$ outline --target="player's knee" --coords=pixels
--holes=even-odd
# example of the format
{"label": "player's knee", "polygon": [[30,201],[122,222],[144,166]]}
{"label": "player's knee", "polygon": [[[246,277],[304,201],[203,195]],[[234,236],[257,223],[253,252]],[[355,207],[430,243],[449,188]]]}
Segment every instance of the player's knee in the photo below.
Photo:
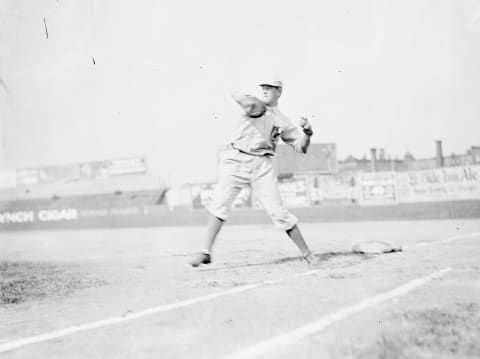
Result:
{"label": "player's knee", "polygon": [[282,210],[270,212],[268,213],[271,219],[277,228],[283,231],[286,231],[292,228],[297,224],[298,220],[296,217],[287,210],[286,209],[282,209]]}
{"label": "player's knee", "polygon": [[223,221],[227,221],[229,214],[229,207],[225,205],[220,205],[218,206],[211,204],[207,209],[210,214],[214,216]]}

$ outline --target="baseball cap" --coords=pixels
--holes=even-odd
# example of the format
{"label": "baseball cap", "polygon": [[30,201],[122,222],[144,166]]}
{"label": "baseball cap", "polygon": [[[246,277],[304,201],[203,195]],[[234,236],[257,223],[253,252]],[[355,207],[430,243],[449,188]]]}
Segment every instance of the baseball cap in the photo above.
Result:
{"label": "baseball cap", "polygon": [[278,77],[274,76],[275,77],[266,78],[263,83],[262,81],[259,85],[262,86],[270,86],[283,88],[283,82]]}

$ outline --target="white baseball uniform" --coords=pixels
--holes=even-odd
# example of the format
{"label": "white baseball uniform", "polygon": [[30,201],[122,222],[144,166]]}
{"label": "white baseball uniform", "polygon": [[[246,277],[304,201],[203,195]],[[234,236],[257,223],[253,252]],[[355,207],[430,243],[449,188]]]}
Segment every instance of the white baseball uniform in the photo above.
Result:
{"label": "white baseball uniform", "polygon": [[293,147],[296,152],[302,153],[307,137],[300,129],[293,125],[289,118],[282,114],[277,107],[267,107],[266,113],[258,118],[251,118],[246,115],[241,116],[235,135],[231,143],[231,148],[225,152],[220,161],[219,168],[219,181],[215,189],[213,197],[208,209],[211,214],[223,220],[227,219],[233,201],[243,187],[251,186],[254,194],[278,228],[284,230],[289,230],[298,222],[297,218],[286,209],[282,202],[279,191],[276,174],[273,167],[273,158],[279,137],[287,144]]}

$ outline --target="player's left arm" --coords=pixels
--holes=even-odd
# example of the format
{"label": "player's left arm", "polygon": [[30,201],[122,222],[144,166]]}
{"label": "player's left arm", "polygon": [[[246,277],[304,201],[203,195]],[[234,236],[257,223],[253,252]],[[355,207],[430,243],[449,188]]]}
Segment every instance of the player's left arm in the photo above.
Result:
{"label": "player's left arm", "polygon": [[261,117],[265,114],[266,108],[265,104],[263,103],[257,98],[253,96],[242,93],[237,91],[232,93],[232,97],[244,110],[247,116],[253,118]]}
{"label": "player's left arm", "polygon": [[291,123],[282,129],[281,137],[282,141],[294,148],[295,151],[299,153],[307,153],[308,148],[310,144],[311,138],[313,134],[312,127],[310,123],[306,117],[302,117],[299,122],[300,129]]}

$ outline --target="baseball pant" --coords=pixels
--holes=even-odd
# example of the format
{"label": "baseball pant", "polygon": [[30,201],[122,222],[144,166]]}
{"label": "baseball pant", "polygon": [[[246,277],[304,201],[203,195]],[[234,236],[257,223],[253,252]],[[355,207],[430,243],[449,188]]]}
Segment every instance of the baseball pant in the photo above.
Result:
{"label": "baseball pant", "polygon": [[282,202],[279,190],[277,177],[273,167],[273,157],[267,155],[261,156],[251,155],[234,149],[225,152],[223,157],[220,162],[219,171],[219,181],[214,191],[213,198],[208,209],[211,214],[223,220],[227,220],[232,203],[237,195],[244,187],[251,186],[253,193],[272,220],[276,227],[282,230],[288,230],[295,226],[298,221],[298,219],[286,209]]}

